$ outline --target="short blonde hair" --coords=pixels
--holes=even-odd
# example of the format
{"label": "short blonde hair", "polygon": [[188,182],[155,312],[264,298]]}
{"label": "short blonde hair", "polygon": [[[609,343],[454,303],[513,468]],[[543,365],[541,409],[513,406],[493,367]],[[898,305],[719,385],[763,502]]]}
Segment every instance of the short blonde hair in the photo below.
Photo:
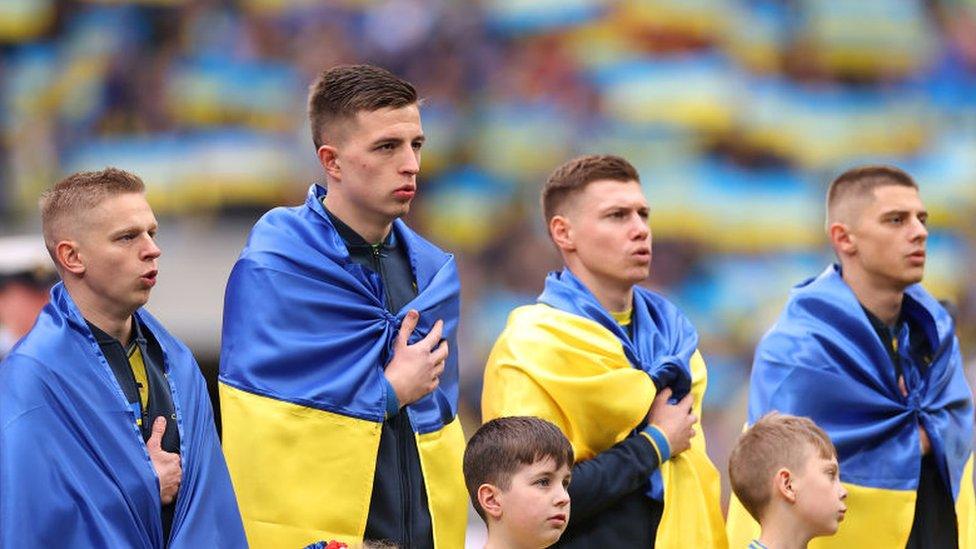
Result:
{"label": "short blonde hair", "polygon": [[801,468],[813,449],[823,459],[836,458],[837,452],[828,435],[809,418],[782,414],[774,411],[765,415],[739,437],[729,459],[730,484],[735,495],[754,519],[758,520],[772,497],[770,482],[777,470],[784,467],[795,471]]}
{"label": "short blonde hair", "polygon": [[76,218],[92,209],[107,198],[130,193],[145,193],[145,186],[141,178],[129,172],[113,167],[108,167],[100,171],[80,172],[70,175],[42,194],[39,202],[44,240],[50,254],[54,259],[56,245],[62,238],[66,219],[70,217]]}

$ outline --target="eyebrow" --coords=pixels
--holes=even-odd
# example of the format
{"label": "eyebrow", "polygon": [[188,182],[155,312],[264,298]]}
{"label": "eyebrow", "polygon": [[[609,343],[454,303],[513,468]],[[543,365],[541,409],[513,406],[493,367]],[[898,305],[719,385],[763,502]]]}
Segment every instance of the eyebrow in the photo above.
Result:
{"label": "eyebrow", "polygon": [[[405,141],[405,139],[401,137],[397,136],[384,136],[377,139],[373,141],[373,146],[376,146],[388,143],[401,143]],[[419,142],[424,143],[426,140],[426,136],[422,134],[414,137],[409,140],[411,142]]]}

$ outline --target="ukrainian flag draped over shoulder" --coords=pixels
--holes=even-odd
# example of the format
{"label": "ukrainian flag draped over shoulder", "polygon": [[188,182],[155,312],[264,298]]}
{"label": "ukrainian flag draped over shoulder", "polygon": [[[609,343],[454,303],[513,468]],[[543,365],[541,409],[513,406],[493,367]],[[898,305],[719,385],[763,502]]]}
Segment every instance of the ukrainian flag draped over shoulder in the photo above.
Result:
{"label": "ukrainian flag draped over shoulder", "polygon": [[[50,302],[41,312],[34,327],[0,365],[0,547],[164,547],[158,480],[133,412],[90,329],[61,282],[52,289]],[[189,349],[173,337],[150,315],[140,308],[134,315],[153,334],[164,352],[164,365],[177,415],[182,475],[169,541],[170,548],[238,548],[247,546],[235,497],[214,426],[206,384]]]}
{"label": "ukrainian flag draped over shoulder", "polygon": [[[577,461],[586,460],[616,444],[641,427],[656,392],[651,375],[667,379],[679,398],[690,391],[695,395],[694,411],[700,418],[701,404],[707,383],[705,365],[697,350],[698,334],[680,311],[661,296],[635,286],[632,317],[633,339],[608,314],[586,287],[567,269],[548,276],[539,304],[516,308],[495,345],[486,365],[482,410],[483,420],[516,415],[534,415],[556,423],[572,443]],[[705,452],[705,440],[699,425],[691,448],[668,461],[649,479],[648,497],[663,499],[665,509],[654,541],[659,548],[697,547],[706,548],[726,548],[724,525],[721,517],[719,475]]]}
{"label": "ukrainian flag draped over shoulder", "polygon": [[[890,358],[852,291],[833,266],[817,277],[795,287],[779,320],[764,337],[757,349],[750,386],[749,424],[771,410],[813,418],[830,436],[838,450],[841,479],[848,491],[848,513],[836,536],[812,540],[810,547],[904,547],[912,527],[921,454],[917,424],[924,426],[956,504],[961,549],[976,549],[976,510],[973,492],[973,409],[971,393],[964,377],[960,352],[951,315],[918,284],[905,291],[903,311],[922,327],[934,353],[925,378],[911,385],[909,397],[902,397]],[[759,528],[733,497],[728,522],[730,543],[744,546]]]}
{"label": "ukrainian flag draped over shoulder", "polygon": [[393,226],[397,239],[405,245],[416,277],[418,296],[394,316],[386,310],[381,278],[353,261],[320,202],[326,191],[312,184],[304,207],[273,209],[258,221],[230,277],[226,291],[220,377],[224,448],[252,547],[300,547],[326,538],[359,543],[365,530],[386,400],[383,369],[391,358],[394,341],[407,310],[417,309],[421,317],[409,343],[424,337],[439,318],[445,322],[443,333],[451,351],[436,391],[404,408],[416,433],[437,548],[450,548],[463,546],[467,500],[461,469],[464,440],[457,417],[458,387],[457,331],[460,287],[454,258],[422,239],[398,219]]}

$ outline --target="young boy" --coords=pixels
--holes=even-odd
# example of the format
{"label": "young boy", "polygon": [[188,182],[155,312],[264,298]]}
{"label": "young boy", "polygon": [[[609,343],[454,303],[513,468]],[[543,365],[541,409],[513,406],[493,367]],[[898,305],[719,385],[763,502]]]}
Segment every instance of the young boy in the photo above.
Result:
{"label": "young boy", "polygon": [[740,436],[730,456],[729,469],[732,488],[736,496],[761,527],[761,536],[749,545],[749,549],[804,549],[813,537],[835,534],[846,511],[845,499],[848,494],[840,481],[836,450],[826,433],[807,418],[771,412],[765,415]]}
{"label": "young boy", "polygon": [[574,455],[570,443],[558,428],[549,422],[535,417],[515,416],[495,419],[483,425],[471,438],[464,454],[463,467],[466,485],[475,509],[487,524],[488,537],[485,549],[538,549],[551,546],[557,541],[567,526],[570,510],[570,500],[568,492]]}

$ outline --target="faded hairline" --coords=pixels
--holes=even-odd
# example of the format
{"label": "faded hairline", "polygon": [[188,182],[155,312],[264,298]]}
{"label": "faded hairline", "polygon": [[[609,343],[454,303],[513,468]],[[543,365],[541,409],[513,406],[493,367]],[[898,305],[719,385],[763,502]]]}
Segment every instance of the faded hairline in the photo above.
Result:
{"label": "faded hairline", "polygon": [[59,271],[61,267],[56,257],[56,247],[61,242],[77,238],[82,220],[108,198],[129,194],[145,195],[145,185],[139,176],[120,169],[110,167],[103,170],[94,172],[79,172],[68,176],[43,193],[38,202],[41,215],[42,232],[47,250]]}

